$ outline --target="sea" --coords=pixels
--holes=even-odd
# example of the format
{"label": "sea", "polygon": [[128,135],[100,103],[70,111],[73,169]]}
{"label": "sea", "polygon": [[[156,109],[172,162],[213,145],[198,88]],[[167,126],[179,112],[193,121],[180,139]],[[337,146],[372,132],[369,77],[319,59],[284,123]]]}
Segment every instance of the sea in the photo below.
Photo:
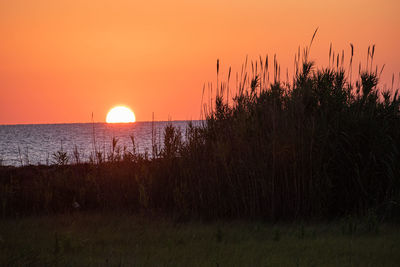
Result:
{"label": "sea", "polygon": [[[112,145],[113,139],[117,141],[116,146],[122,151],[133,152],[134,148],[137,153],[151,155],[152,151],[152,140],[157,144],[158,148],[162,148],[164,128],[169,124],[181,129],[183,140],[185,136],[184,133],[190,121],[172,121],[170,122],[143,122],[110,124],[106,123],[80,123],[60,124],[0,125],[0,165],[5,166],[48,165],[55,163],[56,159],[55,154],[59,151],[66,152],[69,159],[69,163],[74,163],[74,151],[78,151],[81,162],[88,162],[96,151],[104,154],[102,155],[109,155],[112,150]],[[199,125],[202,121],[191,121],[195,125]],[[135,142],[135,146],[133,146],[132,139],[133,135]]]}

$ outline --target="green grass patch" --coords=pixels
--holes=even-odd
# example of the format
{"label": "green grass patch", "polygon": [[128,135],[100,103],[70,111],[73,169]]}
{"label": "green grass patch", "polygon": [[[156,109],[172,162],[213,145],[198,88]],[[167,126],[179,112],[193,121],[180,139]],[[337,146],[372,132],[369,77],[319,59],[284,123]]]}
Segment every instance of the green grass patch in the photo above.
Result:
{"label": "green grass patch", "polygon": [[136,215],[123,215],[107,213],[99,213],[87,214],[77,213],[69,215],[30,217],[19,219],[8,219],[0,221],[0,265],[5,266],[167,266],[397,266],[400,261],[400,228],[396,225],[382,224],[377,231],[368,231],[363,222],[351,222],[360,226],[353,231],[346,231],[350,222],[346,220],[330,223],[315,223],[269,224],[260,222],[234,221],[194,222],[178,223],[173,220],[157,217],[144,217]]}

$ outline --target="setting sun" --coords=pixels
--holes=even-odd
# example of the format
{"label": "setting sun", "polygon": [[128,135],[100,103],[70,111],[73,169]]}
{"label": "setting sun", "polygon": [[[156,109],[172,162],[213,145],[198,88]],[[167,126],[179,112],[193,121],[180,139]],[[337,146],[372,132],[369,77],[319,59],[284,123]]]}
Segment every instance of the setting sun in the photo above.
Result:
{"label": "setting sun", "polygon": [[135,115],[134,114],[129,108],[122,106],[118,106],[113,108],[108,112],[106,119],[106,122],[109,123],[131,123],[136,121]]}

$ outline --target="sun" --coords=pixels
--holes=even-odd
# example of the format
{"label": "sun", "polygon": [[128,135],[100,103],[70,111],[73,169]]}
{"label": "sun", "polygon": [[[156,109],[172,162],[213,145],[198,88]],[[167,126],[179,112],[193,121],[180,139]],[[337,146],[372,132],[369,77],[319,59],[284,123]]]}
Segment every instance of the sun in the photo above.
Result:
{"label": "sun", "polygon": [[106,117],[106,122],[109,123],[132,123],[136,121],[135,115],[134,114],[130,108],[123,106],[116,106],[109,111]]}

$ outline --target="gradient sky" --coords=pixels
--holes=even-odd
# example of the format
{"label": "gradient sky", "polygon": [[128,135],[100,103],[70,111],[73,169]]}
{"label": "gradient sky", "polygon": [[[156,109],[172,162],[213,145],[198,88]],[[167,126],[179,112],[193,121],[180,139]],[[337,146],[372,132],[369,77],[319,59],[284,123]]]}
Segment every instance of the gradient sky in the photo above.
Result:
{"label": "gradient sky", "polygon": [[398,83],[400,67],[400,0],[303,0],[260,1],[216,0],[159,1],[97,0],[0,0],[0,124],[89,122],[93,111],[95,121],[105,121],[107,111],[115,105],[123,104],[132,108],[138,121],[150,120],[154,111],[156,120],[176,120],[199,119],[203,83],[216,81],[216,59],[220,58],[222,73],[226,73],[230,65],[236,72],[247,55],[251,58],[276,54],[283,68],[293,69],[293,59],[298,47],[307,45],[316,27],[320,27],[310,55],[320,66],[327,66],[330,42],[335,50],[349,52],[349,43],[354,43],[356,60],[365,63],[368,45],[376,44],[375,61],[379,66],[386,65],[382,80],[390,85],[393,72]]}

